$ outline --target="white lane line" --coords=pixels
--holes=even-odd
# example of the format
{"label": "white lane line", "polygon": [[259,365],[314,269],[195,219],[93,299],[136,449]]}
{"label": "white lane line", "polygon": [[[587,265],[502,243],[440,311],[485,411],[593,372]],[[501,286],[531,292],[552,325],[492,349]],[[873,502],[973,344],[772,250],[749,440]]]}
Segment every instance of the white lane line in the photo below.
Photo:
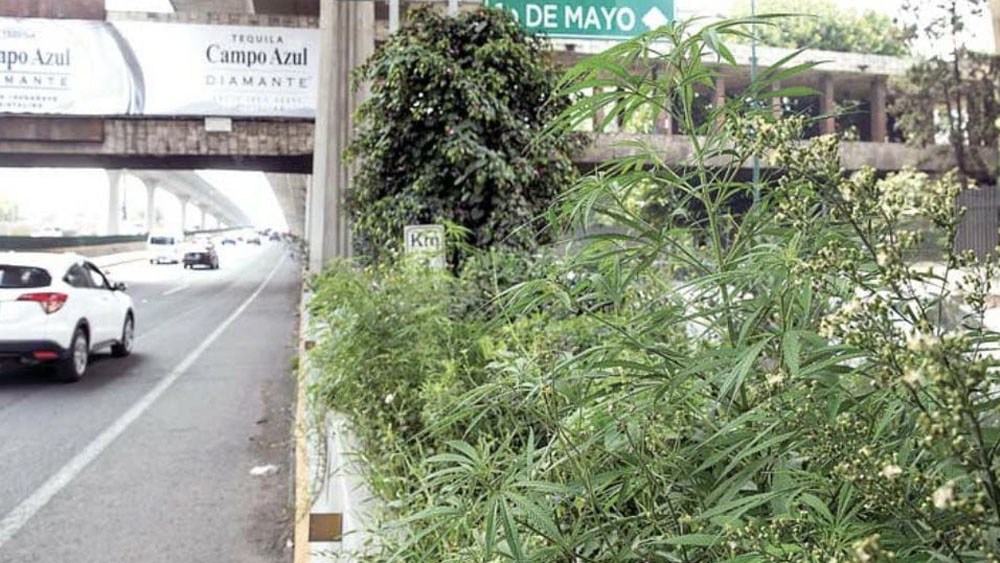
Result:
{"label": "white lane line", "polygon": [[187,356],[161,381],[127,411],[123,414],[41,486],[3,518],[0,522],[0,550],[19,532],[36,513],[44,507],[63,489],[69,484],[90,464],[108,448],[110,444],[129,428],[161,395],[173,385],[253,302],[273,279],[285,261],[283,256],[258,288],[232,313],[193,351]]}
{"label": "white lane line", "polygon": [[181,285],[166,291],[161,294],[163,296],[168,296],[172,295],[189,288],[191,283],[185,283]]}

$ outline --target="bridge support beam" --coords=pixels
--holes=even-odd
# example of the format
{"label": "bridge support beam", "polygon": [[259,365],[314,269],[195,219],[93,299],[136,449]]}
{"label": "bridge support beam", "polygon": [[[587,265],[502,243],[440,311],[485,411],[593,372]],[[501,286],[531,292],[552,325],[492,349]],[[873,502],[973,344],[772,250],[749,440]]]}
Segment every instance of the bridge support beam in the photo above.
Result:
{"label": "bridge support beam", "polygon": [[826,116],[820,122],[820,133],[823,135],[831,135],[836,133],[836,120],[833,114],[836,110],[835,89],[835,85],[833,77],[825,73],[820,80],[820,114]]}
{"label": "bridge support beam", "polygon": [[885,76],[880,76],[873,79],[870,101],[871,142],[882,143],[887,142],[888,132],[887,101],[887,82]]}
{"label": "bridge support beam", "polygon": [[186,232],[188,226],[187,221],[188,215],[187,217],[188,206],[191,200],[190,196],[183,195],[178,197],[180,205],[180,227],[181,233]]}
{"label": "bridge support beam", "polygon": [[152,233],[156,225],[156,216],[155,197],[157,188],[157,184],[154,182],[149,182],[145,184],[147,192],[146,221],[147,232]]}
{"label": "bridge support beam", "polygon": [[313,173],[307,199],[310,270],[319,271],[326,262],[336,257],[345,257],[352,254],[348,220],[343,207],[344,195],[351,178],[351,171],[341,159],[351,136],[354,111],[365,92],[354,93],[351,88],[351,72],[374,52],[375,26],[374,1],[360,0],[349,2],[320,2],[320,58],[319,101],[316,114],[315,127]]}
{"label": "bridge support beam", "polygon": [[124,170],[113,170],[108,172],[109,185],[108,212],[106,235],[117,235],[121,234],[122,203],[122,195],[126,173]]}

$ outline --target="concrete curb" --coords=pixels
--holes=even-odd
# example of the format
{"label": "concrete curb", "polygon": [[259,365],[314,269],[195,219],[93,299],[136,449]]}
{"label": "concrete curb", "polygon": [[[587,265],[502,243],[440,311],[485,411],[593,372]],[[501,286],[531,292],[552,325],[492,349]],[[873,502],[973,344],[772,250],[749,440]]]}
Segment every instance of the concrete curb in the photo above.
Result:
{"label": "concrete curb", "polygon": [[312,502],[310,486],[308,456],[308,441],[306,378],[308,371],[308,352],[306,344],[308,337],[310,319],[308,315],[309,295],[304,288],[300,301],[300,318],[298,352],[297,389],[294,429],[295,461],[294,500],[293,563],[310,563],[309,534],[309,516]]}
{"label": "concrete curb", "polygon": [[[349,453],[356,447],[345,418],[338,413],[324,413],[321,429],[317,429],[306,389],[315,380],[316,374],[309,362],[309,352],[316,338],[309,315],[310,293],[304,290],[300,304],[300,327],[297,402],[295,428],[295,517],[293,563],[353,563],[358,555],[372,548],[366,528],[378,503],[368,489],[359,468]],[[338,516],[342,534],[339,541],[322,541],[311,537],[319,519],[331,515]]]}

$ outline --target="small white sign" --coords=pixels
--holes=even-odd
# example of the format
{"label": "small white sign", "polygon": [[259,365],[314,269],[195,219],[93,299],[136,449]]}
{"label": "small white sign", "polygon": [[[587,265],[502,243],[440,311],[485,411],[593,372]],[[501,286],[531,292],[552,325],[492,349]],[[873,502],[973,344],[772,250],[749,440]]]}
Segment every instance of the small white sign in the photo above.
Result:
{"label": "small white sign", "polygon": [[206,132],[215,132],[228,133],[232,132],[232,119],[227,117],[206,117],[204,123]]}
{"label": "small white sign", "polygon": [[404,227],[404,247],[407,254],[423,256],[432,267],[443,269],[446,265],[445,254],[445,230],[443,225],[413,225]]}

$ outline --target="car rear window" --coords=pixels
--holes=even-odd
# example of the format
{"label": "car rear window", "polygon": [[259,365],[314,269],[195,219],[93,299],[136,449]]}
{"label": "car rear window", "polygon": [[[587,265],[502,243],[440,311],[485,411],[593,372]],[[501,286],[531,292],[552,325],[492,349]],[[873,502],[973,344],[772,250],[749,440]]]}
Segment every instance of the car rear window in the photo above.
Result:
{"label": "car rear window", "polygon": [[175,244],[173,237],[151,237],[149,240],[149,244],[156,245],[171,245]]}
{"label": "car rear window", "polygon": [[0,288],[36,288],[49,286],[52,282],[51,277],[47,271],[43,269],[35,267],[0,264]]}

